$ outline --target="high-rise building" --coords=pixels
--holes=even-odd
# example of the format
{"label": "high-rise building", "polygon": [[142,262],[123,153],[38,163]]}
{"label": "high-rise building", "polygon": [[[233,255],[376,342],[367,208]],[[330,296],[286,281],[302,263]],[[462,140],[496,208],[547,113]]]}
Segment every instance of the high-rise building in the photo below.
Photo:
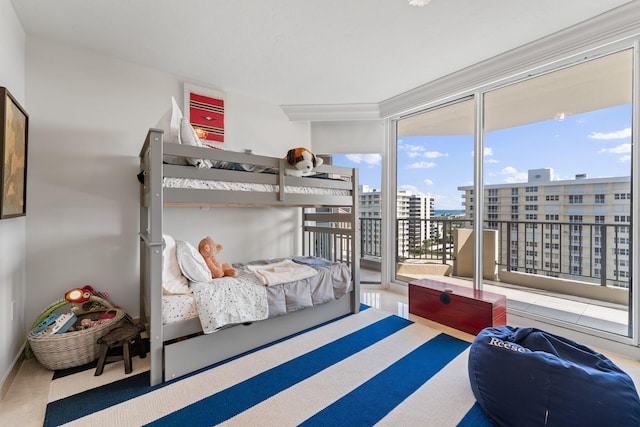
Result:
{"label": "high-rise building", "polygon": [[[397,196],[396,215],[398,227],[399,256],[407,257],[410,251],[418,248],[428,239],[432,238],[436,227],[429,220],[434,217],[434,200],[433,196],[413,194],[407,191],[398,191]],[[361,224],[362,248],[363,256],[380,257],[382,200],[380,191],[371,188],[366,185],[360,185],[359,202],[360,216],[363,220]]]}
{"label": "high-rise building", "polygon": [[359,185],[359,209],[361,221],[361,249],[363,257],[371,257],[379,259],[381,256],[381,226],[382,200],[380,190],[373,189],[366,185]]}
{"label": "high-rise building", "polygon": [[[588,178],[586,174],[580,174],[569,180],[554,180],[553,169],[534,169],[528,171],[528,182],[484,186],[484,227],[499,230],[501,264],[509,269],[530,273],[585,281],[611,286],[628,287],[630,266],[630,219],[631,194],[629,177]],[[459,190],[464,192],[465,220],[472,220],[475,203],[472,186],[460,186]]]}

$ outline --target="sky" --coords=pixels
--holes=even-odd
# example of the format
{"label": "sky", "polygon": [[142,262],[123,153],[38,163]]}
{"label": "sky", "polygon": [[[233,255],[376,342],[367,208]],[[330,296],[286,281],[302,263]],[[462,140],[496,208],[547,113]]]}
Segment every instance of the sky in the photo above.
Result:
{"label": "sky", "polygon": [[[526,182],[529,169],[553,168],[554,180],[574,179],[576,174],[587,174],[587,178],[595,178],[630,175],[631,165],[631,104],[610,108],[489,132],[484,136],[484,185],[522,182]],[[462,210],[462,193],[457,187],[473,185],[473,135],[445,135],[441,136],[419,136],[401,137],[398,141],[398,188],[417,194],[426,194],[435,196],[435,210]],[[381,186],[381,154],[375,153],[334,155],[334,165],[359,168],[360,183],[379,190]]]}

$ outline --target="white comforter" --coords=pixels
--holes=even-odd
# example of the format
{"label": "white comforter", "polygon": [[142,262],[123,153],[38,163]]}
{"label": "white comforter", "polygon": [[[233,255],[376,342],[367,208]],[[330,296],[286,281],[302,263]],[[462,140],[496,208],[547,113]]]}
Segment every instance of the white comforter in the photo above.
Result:
{"label": "white comforter", "polygon": [[210,282],[194,282],[190,284],[197,307],[202,327],[204,333],[211,333],[224,325],[248,322],[267,319],[269,312],[266,289],[259,278],[253,273],[245,271],[239,271],[236,278],[226,277],[215,279]]}

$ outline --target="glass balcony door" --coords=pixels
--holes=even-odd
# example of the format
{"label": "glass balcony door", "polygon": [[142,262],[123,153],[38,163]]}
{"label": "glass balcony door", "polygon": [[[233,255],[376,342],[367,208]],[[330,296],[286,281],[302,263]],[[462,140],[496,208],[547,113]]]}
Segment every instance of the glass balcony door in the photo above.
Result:
{"label": "glass balcony door", "polygon": [[[465,216],[465,205],[467,201],[460,194],[458,186],[465,183],[473,183],[474,171],[473,157],[474,145],[474,101],[471,96],[442,106],[424,111],[399,120],[396,129],[396,190],[394,195],[395,231],[396,240],[395,251],[395,280],[408,281],[428,275],[438,276],[455,274],[468,280],[473,278],[473,262],[474,254],[470,224]],[[464,251],[456,254],[455,247],[465,247]],[[465,242],[453,240],[465,238]],[[461,232],[463,228],[468,232]]]}
{"label": "glass balcony door", "polygon": [[[404,282],[431,272],[471,282],[474,286],[507,295],[509,311],[554,325],[568,325],[597,336],[618,335],[621,342],[633,336],[634,299],[632,273],[635,267],[632,247],[635,230],[632,195],[637,176],[632,167],[634,114],[634,49],[626,49],[581,60],[506,84],[480,88],[467,98],[394,120],[396,127],[396,164],[395,225],[396,280]],[[457,209],[455,222],[446,222],[437,213]],[[430,217],[422,214],[429,204],[433,204]],[[446,272],[438,271],[433,264],[451,268]],[[473,232],[482,230],[481,237],[473,237]],[[473,276],[482,270],[483,280]]]}
{"label": "glass balcony door", "polygon": [[[484,147],[491,155],[484,159],[484,180],[485,228],[498,231],[500,249],[498,261],[500,281],[558,297],[538,300],[543,307],[538,308],[525,301],[512,301],[511,306],[525,311],[535,309],[547,317],[625,336],[631,336],[631,275],[633,260],[630,243],[634,232],[631,216],[632,85],[633,51],[629,49],[597,58],[487,92],[484,96]],[[562,301],[558,306],[550,301]]]}
{"label": "glass balcony door", "polygon": [[[378,153],[355,153],[353,154],[335,154],[331,156],[331,161],[334,165],[358,169],[359,184],[358,193],[358,201],[360,229],[360,245],[361,257],[360,261],[361,273],[361,284],[368,285],[381,285],[381,268],[383,260],[383,253],[382,249],[383,241],[382,225],[383,211],[383,200],[381,188],[381,169],[382,155]],[[373,306],[378,306],[370,301],[363,301]],[[365,298],[369,296],[365,294]]]}

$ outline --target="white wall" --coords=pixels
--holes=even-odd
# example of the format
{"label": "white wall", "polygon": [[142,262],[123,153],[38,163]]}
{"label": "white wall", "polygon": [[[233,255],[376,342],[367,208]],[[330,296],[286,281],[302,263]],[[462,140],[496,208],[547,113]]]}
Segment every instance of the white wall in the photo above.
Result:
{"label": "white wall", "polygon": [[[31,122],[27,239],[27,274],[28,288],[27,319],[33,319],[49,303],[62,297],[66,290],[87,283],[108,293],[134,317],[138,316],[138,279],[139,269],[138,238],[138,154],[149,127],[154,127],[170,105],[171,95],[183,106],[182,81],[171,75],[29,35],[27,39],[27,82]],[[177,238],[197,243],[203,237],[211,235],[226,247],[219,258],[226,262],[245,261],[254,256],[268,257],[290,255],[297,247],[292,238],[283,241],[280,237],[296,226],[297,210],[220,208],[207,210],[196,208],[170,208],[165,215],[167,230]],[[226,93],[228,140],[225,144],[229,148],[251,148],[258,154],[284,156],[290,147],[309,143],[309,124],[290,123],[279,108],[239,94]]]}
{"label": "white wall", "polygon": [[[4,389],[10,372],[20,353],[26,335],[25,322],[26,279],[25,268],[25,239],[26,217],[0,220],[0,386]],[[28,106],[25,101],[25,34],[9,0],[0,0],[0,86],[5,86],[28,112]]]}
{"label": "white wall", "polygon": [[347,121],[311,122],[311,129],[312,151],[318,154],[325,154],[338,153],[349,154],[353,153],[360,154],[383,153],[385,140],[384,120],[361,120],[359,121]]}

